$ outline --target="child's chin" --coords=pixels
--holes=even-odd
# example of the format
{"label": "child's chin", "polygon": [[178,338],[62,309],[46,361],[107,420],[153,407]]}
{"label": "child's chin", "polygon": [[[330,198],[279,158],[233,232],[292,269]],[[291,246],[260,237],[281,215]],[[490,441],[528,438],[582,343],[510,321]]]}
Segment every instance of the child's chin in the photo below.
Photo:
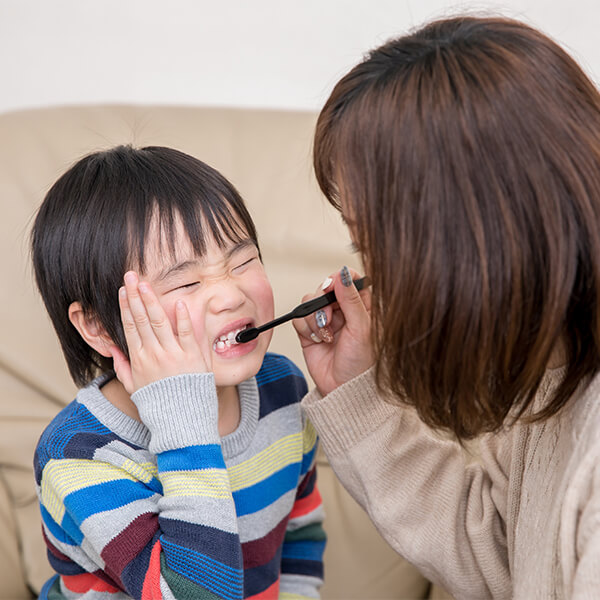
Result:
{"label": "child's chin", "polygon": [[230,386],[237,385],[246,380],[256,375],[260,369],[266,352],[256,349],[255,351],[237,360],[228,361],[225,364],[215,365],[215,382],[217,387]]}

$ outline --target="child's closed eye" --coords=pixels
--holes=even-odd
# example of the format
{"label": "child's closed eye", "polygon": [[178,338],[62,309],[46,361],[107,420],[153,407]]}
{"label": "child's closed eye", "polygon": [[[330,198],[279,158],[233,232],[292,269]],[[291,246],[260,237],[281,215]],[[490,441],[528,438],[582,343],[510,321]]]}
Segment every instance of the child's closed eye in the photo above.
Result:
{"label": "child's closed eye", "polygon": [[243,272],[252,262],[259,259],[257,257],[253,257],[249,259],[248,259],[237,265],[232,269],[237,273]]}
{"label": "child's closed eye", "polygon": [[183,289],[189,289],[200,285],[202,283],[199,281],[191,281],[187,283],[185,283],[174,288],[172,291]]}

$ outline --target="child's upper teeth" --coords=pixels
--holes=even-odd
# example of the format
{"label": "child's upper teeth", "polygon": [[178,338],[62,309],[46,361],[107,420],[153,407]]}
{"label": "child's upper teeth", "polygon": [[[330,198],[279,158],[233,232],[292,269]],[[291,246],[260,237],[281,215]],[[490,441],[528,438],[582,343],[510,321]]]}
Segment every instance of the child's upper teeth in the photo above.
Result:
{"label": "child's upper teeth", "polygon": [[239,327],[241,328],[234,330],[236,331],[231,331],[228,333],[223,334],[216,342],[220,342],[232,344],[238,344],[235,340],[236,335],[241,331],[242,331],[247,328],[244,324],[244,327]]}

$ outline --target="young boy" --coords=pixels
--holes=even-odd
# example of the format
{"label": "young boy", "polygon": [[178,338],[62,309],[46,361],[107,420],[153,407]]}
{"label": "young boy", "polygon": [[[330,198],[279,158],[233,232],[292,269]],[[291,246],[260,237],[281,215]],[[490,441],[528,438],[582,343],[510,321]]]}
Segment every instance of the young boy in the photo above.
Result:
{"label": "young boy", "polygon": [[55,328],[74,381],[82,387],[74,401],[56,416],[40,438],[35,457],[35,471],[49,561],[58,574],[45,584],[40,598],[288,598],[317,597],[322,578],[323,529],[321,500],[315,484],[316,434],[300,412],[299,402],[307,388],[300,371],[285,357],[268,353],[269,332],[244,345],[234,342],[237,331],[273,319],[273,295],[261,261],[254,224],[235,188],[212,168],[180,151],[160,147],[134,148],[122,146],[82,158],[53,185],[40,208],[32,232],[33,260],[37,284]]}

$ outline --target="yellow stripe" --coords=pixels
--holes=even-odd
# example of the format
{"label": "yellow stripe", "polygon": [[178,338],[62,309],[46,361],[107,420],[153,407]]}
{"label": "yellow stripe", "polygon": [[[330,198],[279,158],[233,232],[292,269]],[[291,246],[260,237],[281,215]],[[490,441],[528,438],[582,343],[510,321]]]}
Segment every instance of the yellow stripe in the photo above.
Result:
{"label": "yellow stripe", "polygon": [[317,433],[314,427],[311,422],[307,420],[303,433],[303,453],[308,454],[314,447],[316,443],[317,439]]}
{"label": "yellow stripe", "polygon": [[132,475],[136,479],[146,484],[150,482],[155,477],[157,477],[158,471],[156,465],[150,462],[140,464],[135,462],[130,459],[126,459],[121,466],[121,468]]}
{"label": "yellow stripe", "polygon": [[295,433],[284,437],[246,461],[232,467],[228,468],[229,477],[232,491],[236,491],[243,488],[248,487],[268,477],[279,470],[290,464],[301,461],[302,457],[302,433]]}
{"label": "yellow stripe", "polygon": [[162,473],[161,480],[163,487],[164,496],[198,496],[216,498],[226,498],[231,496],[227,474],[226,470],[218,469],[204,469],[195,471],[174,471]]}
{"label": "yellow stripe", "polygon": [[278,598],[280,600],[314,600],[314,598],[294,593],[288,592],[282,592],[280,591]]}
{"label": "yellow stripe", "polygon": [[57,523],[61,523],[64,513],[64,500],[67,495],[90,486],[102,484],[107,482],[125,479],[135,481],[137,480],[133,475],[110,464],[84,459],[50,459],[43,470],[41,495],[42,503]]}

